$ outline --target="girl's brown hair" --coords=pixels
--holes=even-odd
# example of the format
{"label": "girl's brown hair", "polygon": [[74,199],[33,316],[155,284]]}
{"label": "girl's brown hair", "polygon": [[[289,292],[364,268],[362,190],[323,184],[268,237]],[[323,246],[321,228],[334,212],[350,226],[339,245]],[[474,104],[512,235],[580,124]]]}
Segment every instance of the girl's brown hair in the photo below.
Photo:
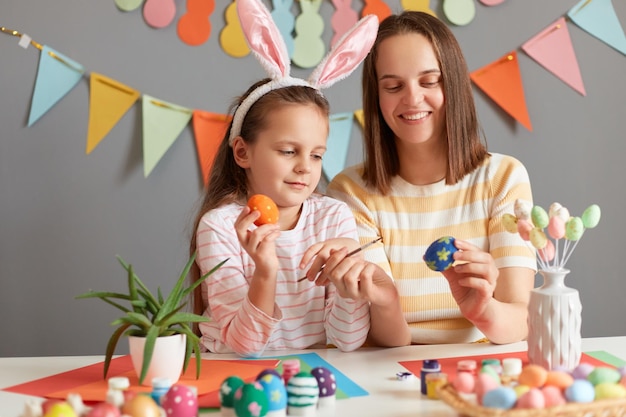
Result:
{"label": "girl's brown hair", "polygon": [[[196,232],[202,217],[206,212],[226,204],[237,202],[244,205],[248,197],[248,185],[246,173],[235,161],[232,148],[229,144],[231,126],[229,126],[215,156],[209,175],[207,188],[203,199],[194,221],[190,243],[190,254],[197,252]],[[258,134],[266,128],[267,117],[272,111],[288,105],[315,105],[328,120],[329,113],[329,104],[326,98],[316,89],[305,86],[289,86],[268,92],[252,105],[244,118],[241,131],[241,137],[248,144],[253,144],[256,140]],[[260,86],[271,80],[267,78],[254,84],[229,107],[229,114],[233,114],[236,109],[249,94]],[[202,314],[204,310],[201,294],[201,285],[193,293],[193,313]],[[194,283],[201,275],[198,265],[194,263],[191,270],[191,279]]]}
{"label": "girl's brown hair", "polygon": [[399,161],[394,134],[383,118],[379,105],[378,78],[376,71],[376,64],[380,43],[393,36],[407,34],[421,34],[429,40],[437,57],[441,71],[446,110],[446,121],[445,132],[447,137],[448,165],[446,176],[446,184],[453,185],[481,164],[488,154],[486,147],[481,138],[481,130],[476,113],[467,65],[458,42],[447,26],[437,18],[426,13],[414,11],[406,11],[398,15],[391,15],[381,22],[376,40],[369,55],[365,58],[362,78],[365,152],[363,178],[366,184],[375,188],[385,195],[389,190],[392,177],[399,173]]}

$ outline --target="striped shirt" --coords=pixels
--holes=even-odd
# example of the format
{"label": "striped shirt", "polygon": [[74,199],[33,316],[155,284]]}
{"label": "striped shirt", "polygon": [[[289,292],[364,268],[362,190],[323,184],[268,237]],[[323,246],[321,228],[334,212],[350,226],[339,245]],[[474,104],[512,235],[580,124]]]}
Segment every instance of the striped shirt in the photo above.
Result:
{"label": "striped shirt", "polygon": [[333,285],[319,287],[308,281],[296,282],[305,273],[298,266],[305,251],[314,244],[332,238],[358,238],[354,217],[346,204],[324,196],[314,195],[305,201],[297,224],[292,230],[282,231],[275,243],[279,264],[274,312],[271,316],[256,308],[250,301],[247,295],[255,267],[253,260],[239,243],[233,224],[243,208],[239,205],[230,204],[207,212],[202,218],[197,231],[198,264],[203,275],[224,258],[231,258],[202,284],[205,315],[211,318],[210,322],[200,324],[203,345],[210,351],[220,353],[235,352],[243,356],[258,356],[267,350],[302,349],[317,345],[332,344],[345,351],[357,349],[365,342],[369,329],[369,306],[367,302],[341,298]]}
{"label": "striped shirt", "polygon": [[401,299],[401,306],[411,331],[413,343],[464,343],[481,339],[485,336],[463,317],[444,276],[428,268],[422,258],[428,246],[441,236],[450,236],[467,241],[491,254],[498,268],[517,267],[536,269],[535,253],[518,235],[506,232],[501,221],[502,214],[513,213],[515,199],[522,199],[533,202],[528,174],[521,162],[509,156],[492,153],[483,164],[454,185],[446,185],[445,180],[429,185],[411,185],[398,176],[393,178],[390,191],[386,197],[365,185],[361,177],[362,165],[348,168],[334,178],[327,188],[328,195],[348,203],[356,217],[360,241],[365,243],[381,235],[382,243],[364,253],[366,259],[379,265],[395,280]]}

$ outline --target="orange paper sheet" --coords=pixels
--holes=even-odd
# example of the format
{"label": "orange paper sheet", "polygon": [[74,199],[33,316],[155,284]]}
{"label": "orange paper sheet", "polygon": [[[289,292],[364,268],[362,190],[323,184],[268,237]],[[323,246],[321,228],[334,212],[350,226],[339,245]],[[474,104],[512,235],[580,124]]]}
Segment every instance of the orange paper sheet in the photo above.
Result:
{"label": "orange paper sheet", "polygon": [[[107,380],[103,379],[103,362],[2,389],[11,392],[41,397],[65,399],[69,393],[78,393],[86,403],[105,401],[107,389]],[[179,383],[196,387],[198,391],[199,406],[204,408],[211,407],[219,407],[218,391],[223,380],[232,375],[237,375],[248,382],[254,380],[261,371],[268,368],[275,368],[279,363],[279,359],[259,360],[203,360],[200,378],[195,379],[195,359],[192,358],[187,370],[178,382]],[[150,392],[150,387],[140,386],[129,355],[111,360],[108,377],[119,376],[127,376],[130,380],[131,390]]]}

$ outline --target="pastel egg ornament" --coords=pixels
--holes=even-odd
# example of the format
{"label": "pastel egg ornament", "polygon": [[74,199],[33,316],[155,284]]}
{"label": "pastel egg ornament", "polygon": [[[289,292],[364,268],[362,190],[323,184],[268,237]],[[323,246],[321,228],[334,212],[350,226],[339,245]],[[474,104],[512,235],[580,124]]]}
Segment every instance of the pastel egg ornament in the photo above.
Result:
{"label": "pastel egg ornament", "polygon": [[557,240],[563,238],[565,235],[565,221],[561,217],[557,216],[552,216],[554,217],[550,217],[547,230],[550,237]]}
{"label": "pastel egg ornament", "polygon": [[161,398],[161,406],[164,410],[167,417],[197,417],[199,408],[197,396],[194,390],[188,386],[180,384],[174,384]]}
{"label": "pastel egg ornament", "polygon": [[116,405],[106,402],[100,402],[92,407],[86,415],[88,417],[121,417],[120,410]]}
{"label": "pastel egg ornament", "polygon": [[545,247],[542,248],[538,250],[539,257],[545,262],[549,262],[553,260],[555,256],[556,250],[554,245],[552,241],[548,240],[547,241]]}
{"label": "pastel egg ornament", "polygon": [[528,241],[529,241],[530,237],[530,231],[534,228],[532,223],[528,220],[518,219],[517,226],[518,224],[518,231],[523,240]]}
{"label": "pastel egg ornament", "polygon": [[514,204],[514,213],[518,220],[530,220],[530,215],[532,208],[532,203],[526,200],[521,199],[517,199]]}
{"label": "pastel egg ornament", "polygon": [[575,241],[579,240],[582,236],[584,232],[584,226],[582,221],[580,217],[571,217],[565,224],[566,229],[565,236],[566,240]]}
{"label": "pastel egg ornament", "polygon": [[549,218],[548,213],[540,206],[534,205],[531,211],[531,218],[532,222],[536,228],[542,229],[548,226]]}
{"label": "pastel egg ornament", "polygon": [[597,226],[600,220],[601,212],[600,208],[597,204],[593,204],[585,209],[581,217],[584,228],[591,229]]}
{"label": "pastel egg ornament", "polygon": [[510,409],[514,407],[516,403],[517,399],[516,393],[512,387],[500,386],[485,393],[482,398],[482,405],[487,408]]}
{"label": "pastel egg ornament", "polygon": [[282,377],[277,374],[268,372],[259,378],[257,378],[257,382],[261,385],[268,399],[268,408],[267,417],[282,417],[286,416],[287,400],[287,392]]}
{"label": "pastel egg ornament", "polygon": [[72,407],[64,401],[54,403],[44,412],[43,417],[78,417]]}
{"label": "pastel egg ornament", "polygon": [[267,395],[258,381],[250,383],[246,383],[236,391],[234,407],[237,417],[262,417],[266,416],[269,408]]}
{"label": "pastel egg ornament", "polygon": [[219,393],[219,397],[221,412],[222,417],[231,417],[235,415],[234,409],[235,397],[236,393],[245,383],[242,378],[235,376],[228,376],[222,383],[220,387]]}
{"label": "pastel egg ornament", "polygon": [[445,270],[451,267],[454,261],[453,254],[459,250],[454,246],[455,238],[450,236],[445,236],[436,240],[430,244],[425,253],[423,258],[427,266],[432,270],[440,272]]}
{"label": "pastel egg ornament", "polygon": [[535,249],[543,249],[547,244],[548,240],[543,230],[538,228],[533,228],[529,234],[529,240]]}
{"label": "pastel egg ornament", "polygon": [[565,390],[565,396],[568,402],[587,403],[594,401],[595,397],[595,391],[594,387],[592,383],[585,379],[575,379],[573,383]]}
{"label": "pastel egg ornament", "polygon": [[318,408],[329,408],[334,406],[336,398],[337,385],[335,375],[328,369],[324,367],[316,367],[311,370],[311,373],[317,381],[319,390]]}
{"label": "pastel egg ornament", "polygon": [[302,371],[289,378],[287,385],[288,402],[287,413],[290,416],[315,416],[317,412],[317,404],[319,397],[319,390],[318,383],[315,377],[308,372]]}
{"label": "pastel egg ornament", "polygon": [[509,213],[505,213],[502,217],[502,222],[503,226],[507,232],[515,234],[518,231],[517,226],[517,219],[514,215]]}

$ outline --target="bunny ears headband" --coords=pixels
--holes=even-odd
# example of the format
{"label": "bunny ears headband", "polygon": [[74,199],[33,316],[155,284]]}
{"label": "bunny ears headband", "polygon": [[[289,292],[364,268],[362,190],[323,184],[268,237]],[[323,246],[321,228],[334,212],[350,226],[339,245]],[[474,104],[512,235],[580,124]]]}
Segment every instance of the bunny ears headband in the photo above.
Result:
{"label": "bunny ears headband", "polygon": [[319,90],[327,88],[352,73],[368,54],[375,40],[378,27],[378,18],[374,15],[369,15],[363,18],[337,42],[326,57],[321,61],[307,80],[296,78],[290,76],[290,58],[287,51],[287,47],[270,13],[260,0],[237,0],[237,10],[243,31],[253,54],[272,80],[260,86],[249,94],[235,110],[229,138],[229,143],[231,147],[235,138],[240,135],[243,122],[245,116],[253,104],[264,95],[274,90],[290,86],[306,86]]}

